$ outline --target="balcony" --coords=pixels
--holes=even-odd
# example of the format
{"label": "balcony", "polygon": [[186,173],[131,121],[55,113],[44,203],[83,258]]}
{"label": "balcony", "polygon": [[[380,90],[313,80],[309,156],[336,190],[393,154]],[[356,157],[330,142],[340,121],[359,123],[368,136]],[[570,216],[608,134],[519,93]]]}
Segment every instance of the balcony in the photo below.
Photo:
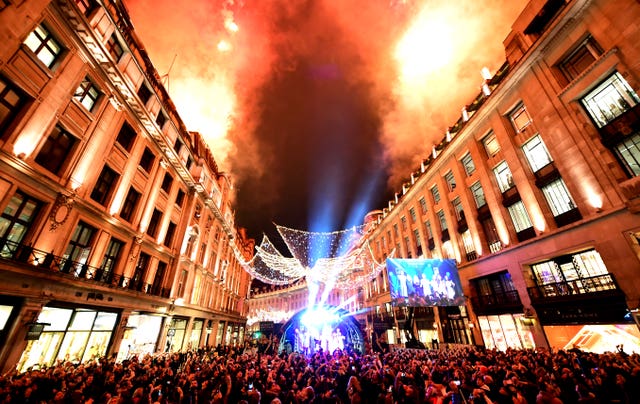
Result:
{"label": "balcony", "polygon": [[457,232],[460,234],[464,233],[468,228],[468,224],[464,215],[464,212],[460,211],[460,217],[457,221]]}
{"label": "balcony", "polygon": [[535,179],[535,183],[538,188],[542,188],[552,182],[559,178],[560,178],[560,174],[552,161],[534,173]]}
{"label": "balcony", "polygon": [[476,314],[481,315],[487,315],[508,313],[521,312],[523,311],[523,306],[521,302],[517,291],[515,290],[499,293],[495,293],[488,295],[473,296],[470,299]]}
{"label": "balcony", "polygon": [[28,245],[15,243],[4,238],[0,240],[0,258],[9,261],[21,264],[21,267],[42,274],[55,274],[61,277],[79,282],[86,283],[88,288],[98,285],[119,289],[138,292],[158,297],[169,298],[171,289],[161,287],[157,284],[146,283],[96,267],[90,266],[85,263],[71,260],[62,256],[58,256],[46,251],[36,249]]}
{"label": "balcony", "polygon": [[616,296],[622,294],[612,273],[597,276],[541,285],[527,288],[533,304],[540,303],[556,300],[572,300],[577,298],[584,299],[593,299],[599,296]]}
{"label": "balcony", "polygon": [[554,217],[554,221],[555,221],[557,226],[560,227],[564,226],[582,219],[582,215],[576,207],[570,210],[559,215]]}
{"label": "balcony", "polygon": [[429,251],[430,250],[434,250],[435,248],[435,243],[433,238],[428,238],[427,243]]}
{"label": "balcony", "polygon": [[536,286],[528,288],[528,292],[531,298],[531,302],[535,309],[539,320],[542,325],[553,325],[591,323],[600,324],[625,323],[629,321],[626,317],[628,310],[625,295],[619,288],[612,273],[593,277]]}
{"label": "balcony", "polygon": [[520,200],[521,200],[521,198],[517,189],[515,186],[511,186],[510,188],[505,190],[502,194],[502,203],[505,208],[510,206]]}
{"label": "balcony", "polygon": [[640,102],[604,126],[598,129],[604,145],[611,149],[613,148],[627,136],[640,131]]}
{"label": "balcony", "polygon": [[466,258],[468,262],[475,260],[478,258],[477,253],[476,251],[468,251],[470,252],[466,252]]}

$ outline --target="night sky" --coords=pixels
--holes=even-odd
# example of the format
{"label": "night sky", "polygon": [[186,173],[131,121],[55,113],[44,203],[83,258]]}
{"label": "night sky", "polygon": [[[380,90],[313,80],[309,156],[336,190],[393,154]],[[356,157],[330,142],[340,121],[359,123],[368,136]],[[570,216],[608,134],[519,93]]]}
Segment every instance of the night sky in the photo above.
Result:
{"label": "night sky", "polygon": [[259,242],[263,232],[276,239],[273,223],[311,231],[333,231],[360,224],[365,214],[372,209],[382,209],[407,179],[460,115],[461,108],[478,94],[483,81],[479,71],[486,66],[493,74],[505,60],[503,44],[511,25],[526,4],[526,0],[404,0],[266,0],[222,1],[192,0],[179,8],[173,0],[125,0],[135,27],[161,76],[168,74],[166,86],[189,130],[199,131],[206,138],[220,168],[231,175],[236,187],[236,222]]}

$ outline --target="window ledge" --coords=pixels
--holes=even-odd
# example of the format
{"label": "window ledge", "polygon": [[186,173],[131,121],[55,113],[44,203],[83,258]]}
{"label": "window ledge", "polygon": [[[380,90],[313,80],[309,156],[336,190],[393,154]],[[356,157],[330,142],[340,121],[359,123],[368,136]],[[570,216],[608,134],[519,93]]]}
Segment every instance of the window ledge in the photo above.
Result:
{"label": "window ledge", "polygon": [[[603,54],[586,69],[582,72],[559,92],[558,96],[566,103],[580,99],[585,86],[593,84],[597,79],[588,80],[588,84],[581,86],[577,89],[579,83],[584,83],[584,78],[597,70],[596,74],[599,76],[602,74],[602,69],[596,69],[599,67],[603,66],[605,71],[607,71],[611,68],[619,63],[619,58],[617,56],[611,56],[618,53],[618,47],[613,47]],[[605,64],[606,61],[611,62]]]}

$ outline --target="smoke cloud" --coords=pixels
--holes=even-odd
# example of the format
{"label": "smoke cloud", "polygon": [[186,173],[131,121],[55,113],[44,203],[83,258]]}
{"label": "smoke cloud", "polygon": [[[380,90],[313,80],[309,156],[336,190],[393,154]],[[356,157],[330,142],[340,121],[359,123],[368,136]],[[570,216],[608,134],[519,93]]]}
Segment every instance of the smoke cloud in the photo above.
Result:
{"label": "smoke cloud", "polygon": [[[237,222],[248,229],[255,238],[273,222],[292,227],[313,228],[313,211],[330,218],[325,226],[344,226],[356,205],[371,209],[382,208],[389,197],[430,152],[432,146],[459,117],[461,109],[478,94],[482,81],[479,70],[486,65],[492,73],[505,61],[503,41],[527,0],[504,1],[500,0],[284,0],[224,1],[192,0],[184,8],[169,0],[126,0],[136,30],[161,75],[170,71],[168,89],[188,128],[203,133],[220,167],[231,173],[237,188]],[[400,42],[421,26],[441,31],[417,38],[416,45],[407,55],[425,54],[431,66],[425,74],[409,75],[397,51]]]}

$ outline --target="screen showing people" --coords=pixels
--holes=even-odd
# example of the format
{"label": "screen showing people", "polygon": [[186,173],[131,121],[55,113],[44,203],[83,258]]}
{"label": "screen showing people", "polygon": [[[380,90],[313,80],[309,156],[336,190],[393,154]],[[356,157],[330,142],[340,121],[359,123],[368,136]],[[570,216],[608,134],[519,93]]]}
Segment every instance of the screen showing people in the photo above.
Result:
{"label": "screen showing people", "polygon": [[387,262],[387,266],[392,304],[396,306],[459,306],[465,303],[455,260],[449,259],[444,260],[438,259],[397,259],[389,258]]}

